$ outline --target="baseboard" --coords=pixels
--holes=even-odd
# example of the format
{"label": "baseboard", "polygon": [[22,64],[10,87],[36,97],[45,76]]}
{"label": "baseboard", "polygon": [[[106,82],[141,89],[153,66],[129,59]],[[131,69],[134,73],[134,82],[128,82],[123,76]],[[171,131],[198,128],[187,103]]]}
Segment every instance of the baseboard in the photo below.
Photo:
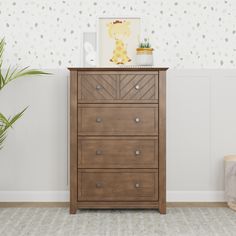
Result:
{"label": "baseboard", "polygon": [[69,198],[69,191],[0,191],[0,202],[68,202]]}
{"label": "baseboard", "polygon": [[167,201],[170,202],[225,202],[225,200],[224,191],[168,191],[167,194]]}
{"label": "baseboard", "polygon": [[[69,208],[69,202],[0,202],[0,208],[32,208],[30,207],[35,208]],[[171,207],[175,207],[175,203],[174,205],[172,202]]]}
{"label": "baseboard", "polygon": [[[0,208],[69,208],[69,202],[0,202]],[[220,207],[228,207],[227,203],[225,202],[167,202],[167,207],[170,208],[184,208],[189,207],[187,208],[200,207],[208,207],[206,208],[213,207],[215,208]]]}
{"label": "baseboard", "polygon": [[[189,208],[198,207],[209,207],[207,208],[212,207],[216,208],[219,207],[228,207],[227,203],[225,202],[167,202],[167,207],[170,208],[182,208],[189,207],[187,208],[191,207]],[[1,202],[0,205],[1,207]]]}
{"label": "baseboard", "polygon": [[[0,191],[0,202],[68,202],[69,200],[69,191]],[[167,201],[170,202],[225,202],[224,193],[224,191],[167,191]]]}

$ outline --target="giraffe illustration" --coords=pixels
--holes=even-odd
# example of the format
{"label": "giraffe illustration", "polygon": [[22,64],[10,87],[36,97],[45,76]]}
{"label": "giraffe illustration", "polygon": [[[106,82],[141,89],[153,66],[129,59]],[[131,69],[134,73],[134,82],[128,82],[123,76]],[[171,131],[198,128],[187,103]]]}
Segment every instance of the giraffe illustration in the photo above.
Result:
{"label": "giraffe illustration", "polygon": [[129,37],[131,32],[130,27],[130,22],[128,21],[121,21],[117,20],[112,22],[111,22],[107,25],[108,27],[108,32],[109,36],[113,39],[115,39],[115,46],[113,51],[113,55],[110,61],[115,63],[116,64],[126,64],[126,63],[131,61],[132,60],[128,57],[127,52],[124,41]]}

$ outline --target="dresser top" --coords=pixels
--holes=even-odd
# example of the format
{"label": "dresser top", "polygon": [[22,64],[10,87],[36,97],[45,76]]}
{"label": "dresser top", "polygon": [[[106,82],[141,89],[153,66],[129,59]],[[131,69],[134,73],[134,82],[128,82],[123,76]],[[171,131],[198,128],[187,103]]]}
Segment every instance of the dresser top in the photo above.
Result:
{"label": "dresser top", "polygon": [[67,69],[71,71],[164,71],[168,70],[168,68],[156,67],[71,67]]}

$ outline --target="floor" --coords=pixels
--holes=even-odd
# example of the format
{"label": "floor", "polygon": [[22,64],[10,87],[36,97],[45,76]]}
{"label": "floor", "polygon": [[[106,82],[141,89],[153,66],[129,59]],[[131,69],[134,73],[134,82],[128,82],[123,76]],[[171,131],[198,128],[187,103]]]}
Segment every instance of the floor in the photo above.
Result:
{"label": "floor", "polygon": [[156,210],[84,210],[78,211],[76,215],[69,215],[68,208],[0,208],[0,236],[19,236],[32,235],[47,236],[61,235],[72,236],[76,235],[81,236],[139,236],[169,235],[173,236],[184,235],[190,236],[194,235],[199,236],[209,236],[214,235],[225,236],[229,235],[236,236],[236,212],[230,209],[222,207],[214,208],[209,208],[205,207],[201,208],[196,207],[188,208],[168,208],[167,215],[160,215]]}

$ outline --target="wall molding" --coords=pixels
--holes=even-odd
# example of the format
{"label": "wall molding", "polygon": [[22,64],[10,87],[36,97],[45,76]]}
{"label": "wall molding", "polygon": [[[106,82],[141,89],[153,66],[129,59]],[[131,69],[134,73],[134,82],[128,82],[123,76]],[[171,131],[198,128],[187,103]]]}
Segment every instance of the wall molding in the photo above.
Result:
{"label": "wall molding", "polygon": [[167,201],[170,202],[225,202],[224,191],[167,191]]}
{"label": "wall molding", "polygon": [[[0,202],[68,202],[69,200],[69,191],[0,191]],[[167,191],[167,201],[170,202],[225,202],[224,193],[224,191]]]}
{"label": "wall molding", "polygon": [[69,198],[69,191],[0,191],[0,202],[68,202]]}

